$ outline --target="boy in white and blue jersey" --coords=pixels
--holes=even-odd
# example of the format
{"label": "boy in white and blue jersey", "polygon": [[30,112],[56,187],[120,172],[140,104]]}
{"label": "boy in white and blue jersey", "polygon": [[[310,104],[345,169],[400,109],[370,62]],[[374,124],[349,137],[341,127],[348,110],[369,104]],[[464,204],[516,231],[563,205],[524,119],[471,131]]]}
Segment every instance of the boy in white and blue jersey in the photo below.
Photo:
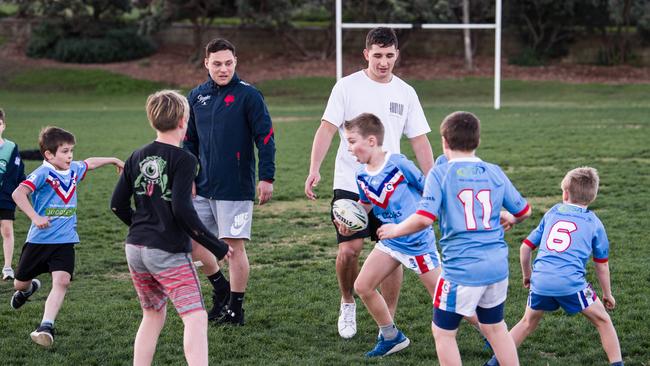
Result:
{"label": "boy in white and blue jersey", "polygon": [[45,159],[42,165],[35,170],[14,190],[12,197],[18,206],[32,221],[25,244],[22,250],[14,282],[15,292],[10,303],[13,309],[19,309],[42,284],[36,277],[43,273],[52,273],[52,289],[47,299],[41,324],[30,336],[35,343],[46,347],[52,345],[54,338],[54,322],[62,303],[74,271],[75,245],[80,241],[76,231],[77,221],[77,186],[84,178],[87,172],[103,165],[115,164],[120,172],[123,167],[123,162],[116,158],[89,158],[84,161],[72,161],[75,137],[65,130],[55,127],[45,127],[39,135],[40,150]]}
{"label": "boy in white and blue jersey", "polygon": [[[520,249],[520,259],[524,286],[530,290],[527,306],[523,317],[509,332],[518,347],[537,327],[545,311],[555,311],[561,307],[569,314],[582,313],[594,324],[599,331],[603,347],[611,364],[617,366],[623,365],[619,343],[616,331],[606,309],[614,309],[616,303],[611,291],[608,261],[609,253],[609,242],[602,222],[587,206],[596,199],[599,183],[599,178],[596,170],[589,167],[581,167],[569,171],[561,183],[563,203],[557,204],[546,213],[538,226],[523,242]],[[595,264],[596,274],[603,293],[602,303],[590,284],[585,279],[587,262],[591,256]],[[531,254],[537,248],[539,251],[533,265],[531,274]],[[491,359],[486,365],[498,365],[495,359]]]}
{"label": "boy in white and blue jersey", "polygon": [[[448,161],[436,165],[427,176],[423,197],[416,213],[398,225],[383,225],[379,231],[380,239],[399,237],[432,225],[436,219],[440,219],[441,237],[439,241],[442,254],[442,274],[435,291],[434,302],[435,307],[432,328],[441,365],[460,364],[461,360],[455,338],[461,317],[477,315],[481,330],[502,363],[509,365],[518,365],[516,347],[508,334],[504,318],[504,305],[507,294],[508,278],[508,247],[504,239],[504,225],[509,226],[519,222],[530,216],[530,206],[498,166],[483,161],[474,155],[480,141],[480,120],[469,112],[455,112],[445,118],[440,128],[444,153]],[[501,212],[502,207],[509,212]]]}
{"label": "boy in white and blue jersey", "polygon": [[[424,187],[424,176],[404,155],[390,153],[383,150],[384,127],[378,117],[369,113],[364,113],[344,124],[344,135],[349,146],[349,150],[362,165],[357,172],[357,183],[359,190],[359,201],[368,211],[372,210],[374,214],[383,224],[400,222],[415,212]],[[369,357],[377,357],[389,355],[407,347],[410,341],[395,325],[384,297],[376,290],[380,283],[402,264],[417,273],[432,297],[440,270],[438,255],[435,245],[435,235],[430,226],[422,230],[400,238],[379,241],[375,246],[364,263],[354,284],[355,291],[360,297],[380,329],[380,335],[373,350],[365,354]],[[353,234],[341,225],[337,225],[344,236]]]}

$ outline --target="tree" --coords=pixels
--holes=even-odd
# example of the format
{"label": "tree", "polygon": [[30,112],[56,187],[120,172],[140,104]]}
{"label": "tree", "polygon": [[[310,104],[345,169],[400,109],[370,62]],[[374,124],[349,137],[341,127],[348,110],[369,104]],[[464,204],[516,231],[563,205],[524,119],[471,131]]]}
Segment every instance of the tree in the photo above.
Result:
{"label": "tree", "polygon": [[192,61],[199,61],[203,59],[204,35],[208,27],[212,25],[216,17],[230,17],[236,15],[237,11],[236,0],[138,0],[135,5],[142,10],[144,14],[141,20],[141,30],[150,34],[158,30],[165,25],[175,21],[189,20],[192,25],[193,33],[193,48],[196,52],[192,57]]}

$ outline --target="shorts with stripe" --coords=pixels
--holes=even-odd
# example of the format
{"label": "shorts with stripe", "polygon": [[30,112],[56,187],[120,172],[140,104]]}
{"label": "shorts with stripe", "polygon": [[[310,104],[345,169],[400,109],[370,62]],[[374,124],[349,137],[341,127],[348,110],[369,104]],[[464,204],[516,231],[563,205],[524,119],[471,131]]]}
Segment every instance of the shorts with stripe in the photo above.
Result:
{"label": "shorts with stripe", "polygon": [[572,315],[581,312],[587,308],[598,299],[597,295],[590,283],[582,290],[577,292],[577,293],[565,296],[546,296],[533,293],[535,292],[530,291],[527,304],[532,310],[549,311],[554,311],[562,307],[566,313]]}
{"label": "shorts with stripe", "polygon": [[134,286],[143,309],[153,309],[158,311],[166,305],[168,298],[172,301],[178,313],[182,316],[189,313],[205,309],[202,295],[200,289],[200,283],[194,266],[188,253],[171,253],[163,250],[127,243],[125,247],[127,261]]}
{"label": "shorts with stripe", "polygon": [[476,312],[477,307],[488,309],[493,308],[503,303],[507,299],[508,280],[507,278],[496,283],[485,286],[467,286],[453,283],[445,279],[441,276],[436,287],[434,301],[434,308],[466,316],[473,316]]}
{"label": "shorts with stripe", "polygon": [[432,252],[419,255],[411,255],[400,252],[385,245],[380,241],[375,245],[375,249],[382,251],[408,268],[419,274],[424,274],[440,266],[440,260],[437,251]]}

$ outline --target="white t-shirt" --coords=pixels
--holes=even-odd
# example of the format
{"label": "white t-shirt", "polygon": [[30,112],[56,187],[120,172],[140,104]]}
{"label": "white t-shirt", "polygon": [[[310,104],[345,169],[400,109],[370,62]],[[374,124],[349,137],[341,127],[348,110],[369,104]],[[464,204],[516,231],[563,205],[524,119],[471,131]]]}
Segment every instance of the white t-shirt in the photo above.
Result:
{"label": "white t-shirt", "polygon": [[409,138],[420,136],[431,131],[416,93],[412,87],[393,74],[391,81],[387,83],[380,83],[372,80],[362,70],[339,80],[333,88],[322,119],[338,127],[341,141],[336,156],[333,188],[358,193],[355,174],[360,165],[348,150],[348,144],[344,137],[344,122],[364,113],[371,113],[379,117],[384,126],[385,133],[383,145],[383,149],[391,153],[400,153],[400,141],[402,134]]}

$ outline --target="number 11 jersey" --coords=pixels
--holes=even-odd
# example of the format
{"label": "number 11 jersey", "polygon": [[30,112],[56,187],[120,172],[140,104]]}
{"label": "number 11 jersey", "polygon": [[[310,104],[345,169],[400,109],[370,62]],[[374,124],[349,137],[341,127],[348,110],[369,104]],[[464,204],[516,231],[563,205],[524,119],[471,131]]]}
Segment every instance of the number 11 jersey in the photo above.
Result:
{"label": "number 11 jersey", "polygon": [[486,286],[508,278],[508,247],[504,239],[504,231],[500,223],[500,212],[502,207],[516,216],[524,215],[529,209],[528,204],[498,165],[485,162],[476,157],[451,160],[434,167],[428,174],[422,199],[416,213],[434,219],[439,219],[441,235],[439,242],[442,255],[443,278],[452,282],[467,286]]}

